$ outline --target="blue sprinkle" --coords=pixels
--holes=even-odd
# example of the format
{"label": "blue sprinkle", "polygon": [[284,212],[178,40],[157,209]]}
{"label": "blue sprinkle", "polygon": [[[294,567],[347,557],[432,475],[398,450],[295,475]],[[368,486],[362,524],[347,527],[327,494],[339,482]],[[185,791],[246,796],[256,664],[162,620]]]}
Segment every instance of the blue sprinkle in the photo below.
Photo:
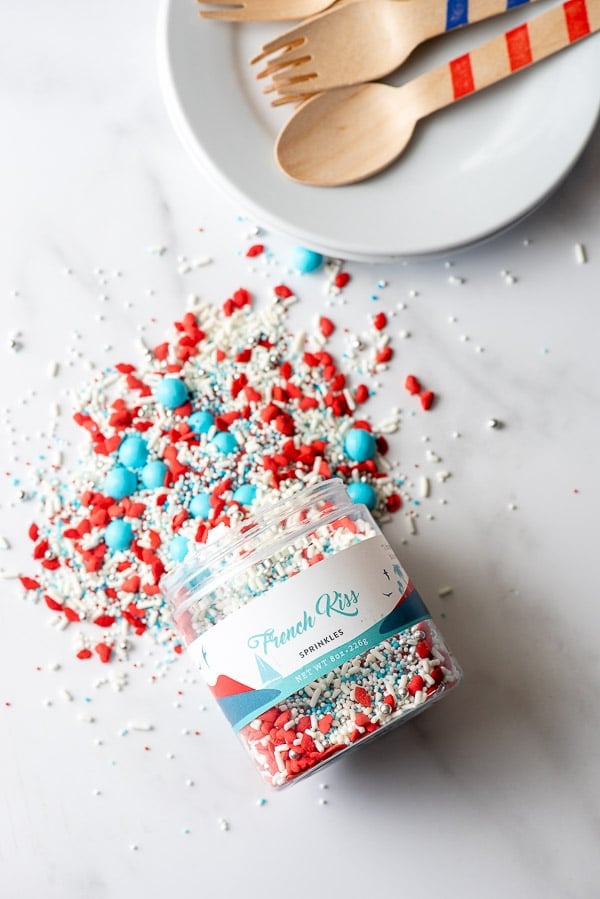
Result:
{"label": "blue sprinkle", "polygon": [[323,261],[323,257],[321,254],[299,246],[294,249],[293,256],[293,264],[297,271],[304,273],[309,273],[318,269],[321,265]]}
{"label": "blue sprinkle", "polygon": [[354,461],[363,462],[373,457],[376,449],[376,440],[372,433],[362,428],[354,428],[347,432],[344,441],[344,450],[347,456]]}
{"label": "blue sprinkle", "polygon": [[244,506],[248,506],[252,504],[256,498],[257,488],[251,484],[241,484],[235,491],[233,495],[233,500]]}
{"label": "blue sprinkle", "polygon": [[188,552],[188,538],[181,536],[176,536],[169,542],[169,556],[175,561],[180,562],[184,560]]}
{"label": "blue sprinkle", "polygon": [[120,500],[134,492],[137,486],[137,478],[134,472],[122,466],[118,465],[109,471],[105,479],[104,486],[104,493],[116,500]]}
{"label": "blue sprinkle", "polygon": [[159,460],[154,460],[145,465],[141,472],[141,479],[144,486],[148,489],[154,489],[165,486],[165,479],[168,469],[166,464]]}
{"label": "blue sprinkle", "polygon": [[227,431],[219,431],[214,435],[212,442],[221,453],[227,455],[237,450],[238,445],[234,435]]}
{"label": "blue sprinkle", "polygon": [[107,526],[105,530],[104,540],[110,549],[117,551],[123,551],[129,548],[133,540],[133,530],[130,523],[121,519],[113,519]]}
{"label": "blue sprinkle", "polygon": [[148,448],[146,440],[139,436],[129,436],[124,439],[119,448],[118,453],[118,459],[123,465],[133,469],[137,469],[141,468],[145,465],[148,454]]}
{"label": "blue sprinkle", "polygon": [[347,492],[353,502],[363,504],[372,510],[376,506],[377,497],[375,491],[371,485],[363,482],[352,482],[347,487]]}
{"label": "blue sprinkle", "polygon": [[214,424],[214,417],[209,411],[200,410],[189,416],[188,421],[189,426],[194,433],[207,433]]}
{"label": "blue sprinkle", "polygon": [[158,384],[154,391],[155,396],[158,402],[170,409],[175,409],[184,404],[188,397],[188,388],[182,380],[175,378],[163,378]]}
{"label": "blue sprinkle", "polygon": [[189,510],[192,516],[195,518],[207,519],[209,516],[211,508],[209,494],[205,493],[199,493],[193,497],[190,503]]}

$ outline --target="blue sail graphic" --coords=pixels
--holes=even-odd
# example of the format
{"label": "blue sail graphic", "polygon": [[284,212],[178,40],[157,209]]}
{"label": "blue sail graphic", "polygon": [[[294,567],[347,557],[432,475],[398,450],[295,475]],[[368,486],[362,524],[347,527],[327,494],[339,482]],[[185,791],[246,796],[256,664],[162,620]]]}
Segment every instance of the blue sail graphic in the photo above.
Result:
{"label": "blue sail graphic", "polygon": [[281,677],[280,673],[277,671],[267,662],[263,658],[257,654],[255,654],[255,658],[261,679],[263,684],[267,684],[276,679]]}

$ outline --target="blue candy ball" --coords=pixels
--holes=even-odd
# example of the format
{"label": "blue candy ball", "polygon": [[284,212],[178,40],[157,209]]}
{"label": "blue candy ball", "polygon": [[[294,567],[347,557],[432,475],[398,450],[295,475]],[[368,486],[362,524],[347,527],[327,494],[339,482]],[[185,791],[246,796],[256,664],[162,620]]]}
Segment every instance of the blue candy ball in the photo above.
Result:
{"label": "blue candy ball", "polygon": [[109,471],[105,479],[104,486],[104,493],[116,500],[120,500],[134,492],[137,486],[137,478],[135,473],[127,468],[118,465]]}
{"label": "blue candy ball", "polygon": [[193,497],[190,503],[189,510],[192,516],[195,518],[208,519],[211,509],[209,493],[200,493]]}
{"label": "blue candy ball", "polygon": [[358,462],[363,462],[373,457],[376,449],[376,440],[372,433],[366,430],[359,428],[354,428],[346,434],[344,441],[344,450],[347,456],[351,459]]}
{"label": "blue candy ball", "polygon": [[141,468],[145,465],[148,454],[148,448],[146,440],[139,436],[133,435],[125,438],[120,445],[118,452],[118,459],[123,465],[133,469],[137,469]]}
{"label": "blue candy ball", "polygon": [[129,548],[133,540],[133,530],[130,523],[122,519],[114,519],[106,526],[104,540],[110,549],[117,551],[123,551]]}
{"label": "blue candy ball", "polygon": [[188,423],[191,429],[195,433],[207,433],[214,424],[214,417],[209,411],[198,411],[189,416]]}
{"label": "blue candy ball", "polygon": [[141,479],[144,486],[148,489],[154,489],[165,486],[165,477],[167,473],[168,469],[166,464],[159,460],[155,460],[146,464],[141,471]]}
{"label": "blue candy ball", "polygon": [[360,482],[352,482],[347,487],[347,492],[351,499],[354,503],[363,504],[370,510],[374,509],[376,504],[377,498],[376,493],[372,486],[366,483]]}
{"label": "blue candy ball", "polygon": [[212,442],[220,452],[226,455],[236,451],[238,447],[238,445],[234,435],[227,431],[219,431],[214,435]]}
{"label": "blue candy ball", "polygon": [[255,501],[257,490],[256,486],[249,484],[241,484],[235,491],[232,499],[241,505],[246,506],[250,505]]}
{"label": "blue candy ball", "polygon": [[188,552],[188,538],[181,536],[176,536],[169,542],[169,554],[172,560],[180,562],[184,560]]}
{"label": "blue candy ball", "polygon": [[186,384],[180,379],[167,377],[162,379],[155,388],[154,393],[158,402],[170,409],[174,409],[184,404],[188,398],[188,390]]}
{"label": "blue candy ball", "polygon": [[320,267],[323,261],[323,256],[317,252],[301,247],[295,247],[293,255],[293,264],[296,270],[302,273],[309,273],[314,271]]}

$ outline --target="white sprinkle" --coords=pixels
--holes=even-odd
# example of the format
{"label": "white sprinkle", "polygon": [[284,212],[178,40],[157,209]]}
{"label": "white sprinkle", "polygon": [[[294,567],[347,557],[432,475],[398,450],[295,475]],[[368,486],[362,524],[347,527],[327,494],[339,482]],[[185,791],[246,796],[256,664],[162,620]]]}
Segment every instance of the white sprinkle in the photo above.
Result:
{"label": "white sprinkle", "polygon": [[225,819],[223,818],[219,818],[217,823],[218,823],[219,828],[221,831],[226,832],[230,830],[230,826],[229,822]]}
{"label": "white sprinkle", "polygon": [[73,695],[68,689],[64,688],[60,690],[60,694],[64,701],[69,702],[73,701]]}
{"label": "white sprinkle", "polygon": [[440,598],[444,598],[452,594],[454,589],[450,586],[443,586],[445,587],[441,587],[438,591],[438,595]]}
{"label": "white sprinkle", "polygon": [[425,476],[421,476],[419,480],[419,488],[420,496],[424,498],[428,497],[430,494],[430,482],[429,478]]}
{"label": "white sprinkle", "polygon": [[577,243],[574,248],[575,255],[575,259],[578,264],[585,264],[588,260],[586,248],[582,243]]}
{"label": "white sprinkle", "polygon": [[461,285],[465,283],[465,279],[462,277],[454,275],[452,275],[448,277],[448,283],[454,286],[456,286]]}
{"label": "white sprinkle", "polygon": [[0,550],[9,550],[11,547],[9,542],[7,538],[3,536],[0,536]]}
{"label": "white sprinkle", "polygon": [[416,534],[417,531],[415,518],[411,515],[404,516],[405,517],[409,533],[412,535]]}
{"label": "white sprinkle", "polygon": [[129,730],[140,731],[151,731],[155,728],[151,723],[140,721],[135,720],[128,722],[127,727]]}
{"label": "white sprinkle", "polygon": [[57,361],[53,361],[49,363],[47,370],[48,377],[55,377],[59,374],[60,366]]}

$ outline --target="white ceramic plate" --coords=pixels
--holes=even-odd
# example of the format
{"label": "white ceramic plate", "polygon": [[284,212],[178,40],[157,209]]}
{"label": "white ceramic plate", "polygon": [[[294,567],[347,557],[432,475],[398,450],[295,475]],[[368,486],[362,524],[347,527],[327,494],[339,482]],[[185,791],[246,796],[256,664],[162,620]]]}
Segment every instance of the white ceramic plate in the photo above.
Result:
{"label": "white ceramic plate", "polygon": [[[159,65],[166,102],[177,133],[202,169],[260,224],[285,233],[303,245],[331,255],[365,261],[406,258],[442,253],[483,239],[509,226],[540,204],[573,166],[594,128],[600,107],[600,34],[443,111],[420,124],[407,152],[397,163],[378,176],[360,184],[338,188],[314,188],[293,183],[277,169],[273,155],[274,139],[292,107],[271,108],[247,62],[264,41],[283,30],[284,25],[233,24],[199,19],[195,0],[165,0],[159,23]],[[548,6],[541,3],[448,35],[421,48],[390,83],[398,83],[473,47]]]}

